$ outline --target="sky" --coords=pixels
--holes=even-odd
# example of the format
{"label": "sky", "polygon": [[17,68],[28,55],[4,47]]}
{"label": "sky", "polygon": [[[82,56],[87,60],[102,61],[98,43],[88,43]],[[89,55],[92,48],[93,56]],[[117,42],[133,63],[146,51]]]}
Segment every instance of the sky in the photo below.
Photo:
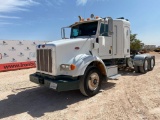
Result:
{"label": "sky", "polygon": [[160,46],[160,0],[0,0],[0,40],[42,40],[51,41],[61,39],[61,27],[68,26],[78,21],[78,17],[79,15],[85,18],[89,18],[91,14],[102,17],[107,17],[109,16],[115,19],[119,17],[123,17],[130,20],[131,26],[131,30],[133,34],[137,34],[137,38],[141,40],[144,43],[148,45],[155,45]]}

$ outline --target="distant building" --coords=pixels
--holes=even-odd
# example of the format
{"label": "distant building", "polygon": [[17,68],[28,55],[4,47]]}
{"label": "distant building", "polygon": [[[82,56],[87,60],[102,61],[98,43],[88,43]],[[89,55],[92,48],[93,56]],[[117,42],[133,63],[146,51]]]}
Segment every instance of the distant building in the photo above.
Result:
{"label": "distant building", "polygon": [[152,50],[156,49],[156,45],[144,45],[144,49],[148,50]]}

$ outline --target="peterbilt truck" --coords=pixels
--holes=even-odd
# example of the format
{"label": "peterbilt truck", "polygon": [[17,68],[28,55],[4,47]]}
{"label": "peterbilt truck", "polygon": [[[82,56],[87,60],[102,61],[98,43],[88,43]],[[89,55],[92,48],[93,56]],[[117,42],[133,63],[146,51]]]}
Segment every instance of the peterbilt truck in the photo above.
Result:
{"label": "peterbilt truck", "polygon": [[[45,86],[60,92],[62,91],[75,90],[79,89],[83,95],[88,96],[93,96],[98,93],[101,88],[102,81],[107,82],[108,79],[118,76],[118,69],[120,66],[133,67],[136,73],[145,73],[152,70],[155,65],[155,56],[147,54],[130,55],[130,23],[128,19],[120,18],[114,19],[114,20],[110,17],[101,18],[96,16],[96,17],[92,14],[90,18],[84,19],[79,16],[79,21],[67,27],[62,27],[61,32],[62,38],[63,39],[38,45],[36,49],[37,68],[36,73],[30,75],[30,81],[38,84],[41,86]],[[68,28],[72,29],[71,30],[69,39],[66,36],[66,32],[64,31]]]}

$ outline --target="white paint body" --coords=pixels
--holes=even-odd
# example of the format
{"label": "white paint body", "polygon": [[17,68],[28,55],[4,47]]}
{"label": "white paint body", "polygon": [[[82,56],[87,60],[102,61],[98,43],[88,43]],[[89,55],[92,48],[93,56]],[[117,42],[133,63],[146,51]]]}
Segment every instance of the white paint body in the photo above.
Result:
{"label": "white paint body", "polygon": [[[120,20],[118,19],[113,21],[113,35],[109,37],[100,36],[99,33],[100,26],[102,22],[100,20],[98,23],[97,34],[90,37],[88,36],[84,36],[76,38],[59,40],[47,43],[44,48],[40,47],[40,48],[37,47],[37,49],[50,49],[52,50],[52,73],[47,72],[39,70],[36,71],[39,72],[47,74],[54,76],[62,75],[73,76],[78,76],[83,75],[87,67],[90,63],[94,61],[98,61],[102,63],[104,67],[106,67],[103,62],[102,60],[104,59],[125,58],[130,57],[130,24],[129,22],[125,20]],[[76,65],[76,69],[72,71],[61,70],[60,67],[61,64],[72,64]],[[100,43],[96,43],[96,38],[98,38]],[[79,47],[79,50],[74,48]],[[109,50],[111,50],[111,53],[109,53]],[[96,47],[93,47],[93,43],[94,45]],[[105,72],[107,73],[107,69]]]}

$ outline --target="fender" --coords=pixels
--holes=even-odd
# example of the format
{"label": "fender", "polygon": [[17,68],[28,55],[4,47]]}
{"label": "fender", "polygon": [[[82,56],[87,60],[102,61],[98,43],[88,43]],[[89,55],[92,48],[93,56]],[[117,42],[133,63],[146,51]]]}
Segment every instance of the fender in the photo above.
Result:
{"label": "fender", "polygon": [[149,59],[153,57],[154,59],[154,56],[147,54],[138,54],[140,55],[135,55],[133,61],[134,66],[143,66],[143,65],[145,58],[149,58]]}
{"label": "fender", "polygon": [[85,54],[81,54],[79,55],[78,55],[69,61],[69,64],[75,64],[76,66],[76,70],[72,71],[67,74],[69,74],[73,76],[79,76],[84,75],[84,73],[89,64],[93,62],[97,62],[96,61],[101,63],[104,68],[105,72],[104,70],[105,75],[107,73],[105,68],[105,64],[104,63],[99,57]]}

